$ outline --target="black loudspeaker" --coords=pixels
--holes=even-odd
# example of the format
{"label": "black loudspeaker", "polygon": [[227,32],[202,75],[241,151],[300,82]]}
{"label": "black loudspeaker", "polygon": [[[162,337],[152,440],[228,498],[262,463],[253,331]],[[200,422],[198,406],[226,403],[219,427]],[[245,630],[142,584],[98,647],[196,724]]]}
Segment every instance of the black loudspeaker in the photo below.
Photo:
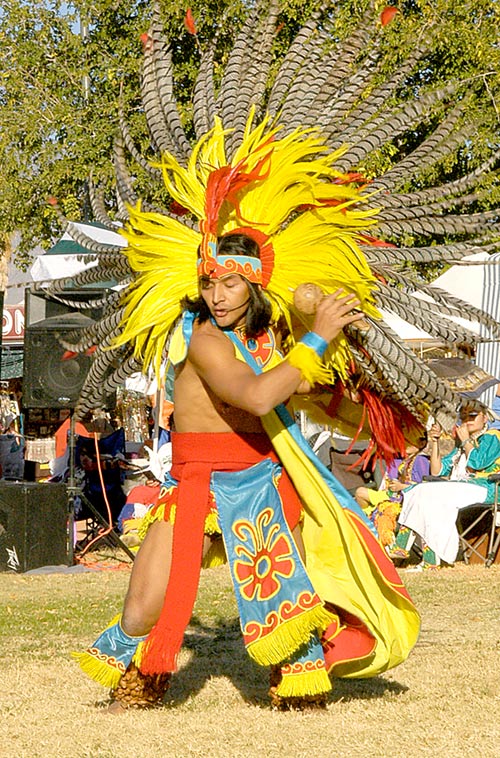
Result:
{"label": "black loudspeaker", "polygon": [[91,358],[83,353],[63,360],[66,350],[61,344],[60,339],[67,339],[72,332],[83,330],[94,324],[93,320],[79,313],[73,313],[51,317],[27,327],[25,331],[24,347],[23,406],[27,408],[74,408],[91,364]]}
{"label": "black loudspeaker", "polygon": [[45,565],[68,565],[68,503],[66,485],[62,483],[29,483],[0,481],[0,571],[25,572]]}
{"label": "black loudspeaker", "polygon": [[62,316],[77,312],[81,312],[84,308],[87,316],[95,320],[100,318],[103,310],[102,307],[87,307],[91,301],[97,301],[101,300],[108,290],[101,288],[96,289],[88,287],[80,290],[71,289],[64,293],[71,301],[72,305],[65,304],[58,300],[53,300],[45,293],[38,292],[36,294],[28,289],[25,292],[25,327],[29,327],[49,318],[58,316]]}

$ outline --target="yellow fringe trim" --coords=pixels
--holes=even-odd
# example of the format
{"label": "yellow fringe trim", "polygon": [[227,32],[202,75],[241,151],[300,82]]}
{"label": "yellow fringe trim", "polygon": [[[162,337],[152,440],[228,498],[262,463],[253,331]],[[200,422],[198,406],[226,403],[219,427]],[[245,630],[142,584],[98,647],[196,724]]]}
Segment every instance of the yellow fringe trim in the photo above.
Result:
{"label": "yellow fringe trim", "polygon": [[[121,677],[123,672],[111,666],[104,661],[98,659],[88,650],[81,652],[72,651],[71,657],[77,661],[84,673],[98,683],[109,688],[113,688],[117,686]],[[121,618],[121,614],[116,614],[105,628],[105,630],[116,624]]]}
{"label": "yellow fringe trim", "polygon": [[204,529],[204,533],[209,535],[214,534],[222,534],[218,521],[218,516],[216,512],[210,511],[207,516],[205,520]]}
{"label": "yellow fringe trim", "polygon": [[132,662],[140,669],[141,664],[142,660],[142,656],[144,647],[144,640],[141,640],[138,645],[134,654],[132,658]]}
{"label": "yellow fringe trim", "polygon": [[322,606],[304,612],[299,616],[280,624],[274,631],[251,643],[247,647],[248,654],[260,665],[267,666],[281,663],[289,657],[308,641],[313,631],[326,628],[335,616]]}
{"label": "yellow fringe trim", "polygon": [[[153,515],[149,510],[140,521],[138,529],[138,536],[142,542],[151,524],[165,519],[165,504],[160,504]],[[221,530],[219,526],[217,513],[212,511],[207,515],[204,526],[204,533],[208,535],[216,534],[221,535]],[[171,525],[175,523],[176,508],[175,504],[170,507],[170,515],[168,520]],[[220,565],[219,563],[213,565]]]}
{"label": "yellow fringe trim", "polygon": [[202,567],[204,569],[217,567],[227,563],[227,556],[222,538],[213,542],[208,552],[203,558]]}
{"label": "yellow fringe trim", "polygon": [[83,672],[96,682],[108,688],[116,688],[124,672],[110,666],[106,663],[97,659],[92,653],[86,651],[84,652],[73,652],[71,655],[79,664]]}
{"label": "yellow fringe trim", "polygon": [[301,372],[302,379],[306,381],[311,385],[318,383],[331,383],[333,379],[331,371],[323,364],[322,360],[312,348],[302,343],[298,342],[287,355],[286,359],[290,364]]}
{"label": "yellow fringe trim", "polygon": [[[165,509],[165,505],[161,504],[156,510],[154,514],[151,513],[151,511],[147,511],[142,520],[138,530],[138,535],[141,541],[145,538],[147,532],[152,523],[164,520]],[[173,515],[171,512],[171,518]]]}
{"label": "yellow fringe trim", "polygon": [[292,697],[303,697],[309,695],[319,695],[331,691],[332,685],[326,670],[322,670],[284,675],[276,691],[279,696],[287,698]]}

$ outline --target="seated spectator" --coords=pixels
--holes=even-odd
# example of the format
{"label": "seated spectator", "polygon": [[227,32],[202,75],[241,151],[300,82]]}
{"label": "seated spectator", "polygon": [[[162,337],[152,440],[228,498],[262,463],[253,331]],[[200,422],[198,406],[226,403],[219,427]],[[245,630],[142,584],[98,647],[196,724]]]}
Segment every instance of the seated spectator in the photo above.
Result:
{"label": "seated spectator", "polygon": [[397,519],[400,512],[404,494],[410,489],[422,481],[423,477],[429,474],[430,466],[428,457],[422,453],[427,444],[427,436],[425,432],[416,440],[416,444],[407,445],[407,455],[405,459],[397,458],[388,467],[380,490],[376,490],[365,487],[357,487],[354,498],[365,511],[376,528],[383,546],[389,547],[394,544]]}
{"label": "seated spectator", "polygon": [[[92,515],[86,504],[86,499],[99,512],[104,519],[109,520],[108,505],[111,512],[112,524],[116,523],[117,518],[125,502],[126,498],[122,488],[123,480],[125,442],[124,429],[119,429],[101,438],[97,441],[86,437],[78,437],[76,441],[75,454],[76,472],[77,480],[81,480],[81,486],[84,497],[76,513],[78,519],[84,519]],[[98,462],[97,449],[100,453]],[[101,479],[101,474],[104,484],[104,489]]]}
{"label": "seated spectator", "polygon": [[127,496],[126,501],[118,517],[118,528],[122,535],[123,542],[131,549],[137,549],[140,545],[139,529],[142,519],[150,506],[156,503],[160,492],[160,483],[150,471],[145,471],[145,481],[131,488]]}
{"label": "seated spectator", "polygon": [[442,563],[453,564],[458,553],[459,539],[456,524],[457,513],[461,509],[477,503],[489,503],[494,501],[494,484],[488,481],[487,477],[500,471],[500,431],[488,429],[488,415],[485,407],[480,409],[464,406],[460,410],[460,423],[455,429],[455,448],[447,455],[442,457],[440,449],[441,427],[435,423],[429,434],[431,442],[430,471],[433,476],[447,477],[442,481],[422,482],[406,493],[399,518],[400,529],[395,542],[402,555],[408,555],[415,536],[419,535],[422,541],[423,557],[419,569],[436,568]]}

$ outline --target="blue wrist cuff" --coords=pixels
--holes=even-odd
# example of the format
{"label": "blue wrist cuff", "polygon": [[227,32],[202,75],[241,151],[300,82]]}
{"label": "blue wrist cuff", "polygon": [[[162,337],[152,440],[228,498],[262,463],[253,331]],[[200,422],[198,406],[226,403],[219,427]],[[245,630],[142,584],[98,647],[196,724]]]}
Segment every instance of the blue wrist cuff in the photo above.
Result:
{"label": "blue wrist cuff", "polygon": [[321,358],[325,352],[328,346],[328,342],[321,337],[317,333],[310,331],[305,334],[299,341],[314,350],[319,357]]}

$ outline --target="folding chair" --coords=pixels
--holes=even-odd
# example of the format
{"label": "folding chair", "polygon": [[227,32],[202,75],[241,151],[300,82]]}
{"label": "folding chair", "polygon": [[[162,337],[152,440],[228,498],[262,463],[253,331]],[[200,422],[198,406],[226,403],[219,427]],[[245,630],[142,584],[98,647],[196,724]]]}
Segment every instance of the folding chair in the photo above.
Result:
{"label": "folding chair", "polygon": [[[79,508],[76,514],[77,519],[84,523],[83,533],[75,546],[75,552],[80,553],[102,533],[102,540],[111,546],[122,548],[133,561],[136,556],[122,540],[113,526],[127,498],[121,487],[121,471],[115,460],[120,453],[124,459],[125,447],[124,429],[119,429],[105,437],[101,437],[97,442],[98,452],[102,465],[105,492],[104,494],[97,466],[93,459],[98,457],[94,441],[89,437],[77,436],[74,441],[74,466],[79,465],[84,475],[79,487],[75,483],[69,487],[72,504],[79,502]],[[107,499],[111,512],[112,524],[108,524]],[[85,467],[82,463],[82,456],[85,461]]]}
{"label": "folding chair", "polygon": [[360,464],[356,465],[368,446],[368,441],[357,441],[351,449],[349,453],[347,453],[352,441],[333,438],[329,453],[330,457],[330,470],[340,483],[353,495],[358,487],[363,486],[376,489],[380,484],[382,477],[382,472],[374,468],[372,461],[364,468]]}
{"label": "folding chair", "polygon": [[488,477],[488,481],[495,483],[495,495],[494,502],[489,504],[481,503],[475,504],[459,510],[457,520],[457,524],[463,560],[466,564],[473,563],[482,563],[489,568],[496,560],[500,544],[500,513],[498,501],[499,494],[500,474],[496,473]]}

